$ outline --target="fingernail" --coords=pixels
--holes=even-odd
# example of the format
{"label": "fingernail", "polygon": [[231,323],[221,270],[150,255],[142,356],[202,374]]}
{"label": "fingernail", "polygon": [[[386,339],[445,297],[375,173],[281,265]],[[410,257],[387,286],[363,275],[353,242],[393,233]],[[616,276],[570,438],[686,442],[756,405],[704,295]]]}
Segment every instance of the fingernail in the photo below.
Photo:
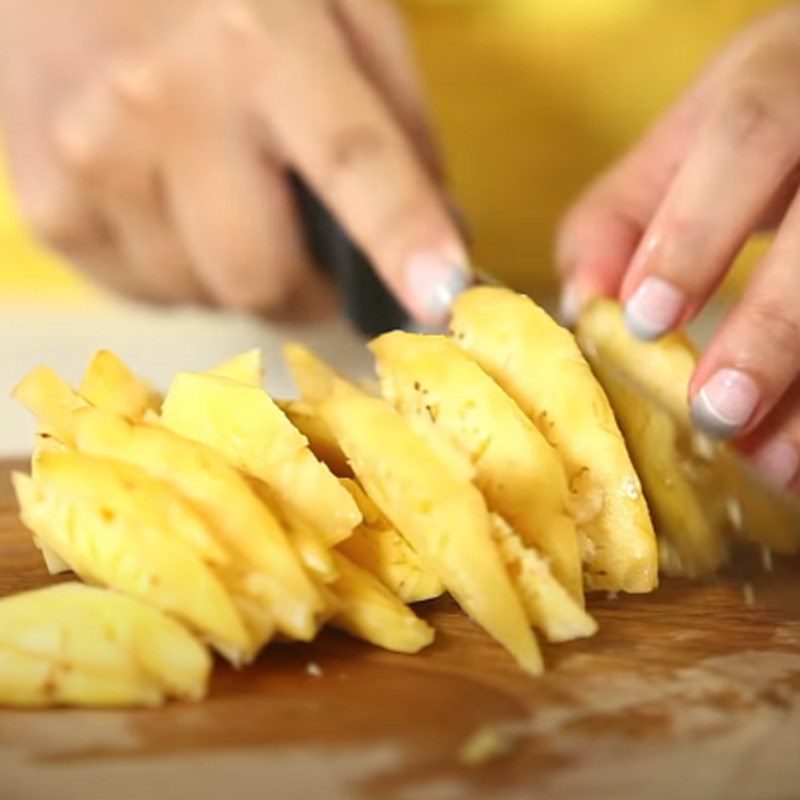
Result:
{"label": "fingernail", "polygon": [[662,278],[651,276],[643,281],[625,305],[625,319],[628,328],[633,335],[642,340],[649,341],[655,340],[667,332],[677,320],[684,304],[684,296],[682,292]]}
{"label": "fingernail", "polygon": [[784,438],[776,438],[764,444],[752,454],[752,459],[757,469],[765,475],[772,483],[781,488],[787,487],[796,476],[800,467],[800,454],[795,446]]}
{"label": "fingernail", "polygon": [[416,316],[426,322],[436,324],[446,321],[453,302],[472,282],[470,270],[466,265],[466,260],[440,253],[433,252],[418,255],[412,258],[407,267],[406,278],[410,301]]}
{"label": "fingernail", "polygon": [[576,325],[585,302],[584,294],[580,286],[573,282],[567,282],[562,289],[559,305],[559,318],[562,324],[570,328]]}
{"label": "fingernail", "polygon": [[760,391],[755,381],[742,371],[730,368],[723,368],[714,373],[691,402],[691,413],[694,424],[700,429],[712,436],[719,438],[730,438],[741,430],[753,414],[760,398]]}

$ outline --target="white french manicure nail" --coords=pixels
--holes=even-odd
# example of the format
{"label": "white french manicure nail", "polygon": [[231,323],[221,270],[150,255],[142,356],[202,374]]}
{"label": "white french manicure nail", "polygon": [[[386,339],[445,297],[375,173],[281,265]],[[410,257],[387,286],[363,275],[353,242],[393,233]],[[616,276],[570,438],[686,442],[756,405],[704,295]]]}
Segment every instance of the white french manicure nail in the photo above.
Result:
{"label": "white french manicure nail", "polygon": [[755,410],[761,395],[759,387],[751,377],[742,371],[731,368],[722,368],[712,375],[691,403],[691,414],[696,427],[717,438],[729,438],[737,434],[746,424]]}
{"label": "white french manicure nail", "polygon": [[472,282],[472,275],[463,260],[449,257],[440,253],[432,252],[417,255],[409,261],[405,275],[407,289],[417,317],[428,323],[440,323],[445,320],[456,297],[468,288]]}
{"label": "white french manicure nail", "polygon": [[643,281],[626,304],[624,313],[627,326],[631,333],[638,338],[647,341],[655,340],[667,332],[676,323],[684,304],[684,294],[669,282],[657,276],[650,276]]}
{"label": "white french manicure nail", "polygon": [[792,443],[782,437],[767,442],[753,453],[752,459],[757,469],[763,473],[772,483],[781,488],[787,487],[796,476],[800,467],[800,453]]}
{"label": "white french manicure nail", "polygon": [[570,328],[575,326],[580,315],[584,303],[580,287],[575,282],[568,282],[563,286],[560,298],[559,307],[559,318],[562,324]]}

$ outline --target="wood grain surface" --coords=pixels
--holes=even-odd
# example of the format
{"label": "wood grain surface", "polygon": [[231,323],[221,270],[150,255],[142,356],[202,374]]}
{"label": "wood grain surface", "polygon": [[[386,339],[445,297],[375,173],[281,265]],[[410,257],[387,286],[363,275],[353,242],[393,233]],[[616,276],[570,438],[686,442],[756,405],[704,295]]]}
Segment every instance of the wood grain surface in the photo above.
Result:
{"label": "wood grain surface", "polygon": [[[175,800],[284,800],[370,798],[377,800],[461,800],[505,798],[551,798],[783,800],[800,797],[800,623],[769,608],[745,603],[741,585],[721,580],[710,585],[668,580],[651,596],[592,597],[589,603],[602,628],[594,639],[545,648],[549,671],[541,680],[523,676],[504,653],[445,600],[427,604],[420,611],[439,629],[435,645],[416,657],[386,653],[336,633],[326,633],[313,645],[272,645],[252,667],[239,673],[217,664],[207,702],[145,711],[0,711],[0,799],[9,800],[91,800],[95,798]],[[18,519],[8,480],[11,464],[0,465],[0,596],[52,582]],[[483,729],[508,752],[477,767],[464,764],[459,755],[465,742]],[[321,668],[319,677],[308,672],[310,661]]]}

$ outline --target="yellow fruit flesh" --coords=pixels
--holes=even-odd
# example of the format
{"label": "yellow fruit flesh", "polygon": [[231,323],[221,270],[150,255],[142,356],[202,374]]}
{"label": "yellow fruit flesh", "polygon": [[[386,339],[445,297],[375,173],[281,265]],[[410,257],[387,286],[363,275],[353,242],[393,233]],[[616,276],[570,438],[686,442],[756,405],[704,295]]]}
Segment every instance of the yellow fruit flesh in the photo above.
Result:
{"label": "yellow fruit flesh", "polygon": [[105,350],[99,350],[94,354],[77,392],[93,406],[111,411],[133,421],[139,421],[148,409],[158,410],[161,398],[150,384],[140,379],[112,352]]}
{"label": "yellow fruit flesh", "polygon": [[360,521],[360,515],[354,501],[326,466],[319,461],[308,448],[307,441],[263,390],[213,376],[181,372],[175,379],[163,405],[161,421],[164,427],[182,436],[205,444],[220,453],[234,466],[265,482],[280,500],[300,519],[324,536],[327,543],[333,545],[346,538]]}
{"label": "yellow fruit flesh", "polygon": [[332,434],[319,416],[312,404],[302,400],[277,401],[277,403],[292,423],[307,439],[311,450],[319,460],[326,464],[337,477],[352,477],[352,470]]}
{"label": "yellow fruit flesh", "polygon": [[580,603],[583,598],[581,563],[575,523],[568,510],[569,492],[565,473],[558,454],[516,404],[482,369],[450,340],[444,337],[393,332],[380,337],[369,345],[376,357],[384,395],[403,415],[430,420],[469,455],[475,470],[475,483],[484,495],[490,508],[504,516],[527,544],[536,546],[550,559],[553,573]]}
{"label": "yellow fruit flesh", "polygon": [[0,705],[27,706],[71,705],[98,706],[158,705],[168,696],[199,701],[205,694],[212,661],[206,650],[180,625],[155,609],[122,595],[77,584],[62,584],[0,600]]}
{"label": "yellow fruit flesh", "polygon": [[255,387],[260,387],[264,380],[264,368],[262,352],[258,347],[234,356],[209,370],[210,374],[230,379]]}
{"label": "yellow fruit flesh", "polygon": [[463,293],[454,304],[451,328],[455,340],[515,401],[561,455],[573,494],[573,513],[578,514],[579,530],[589,538],[584,556],[586,588],[646,592],[657,586],[657,550],[654,532],[640,484],[605,393],[593,375],[571,334],[559,326],[528,298],[505,289],[482,287]]}
{"label": "yellow fruit flesh", "polygon": [[522,607],[491,537],[488,512],[479,492],[472,484],[453,475],[431,450],[427,441],[384,401],[342,387],[320,404],[320,412],[335,435],[366,492],[420,555],[427,569],[436,575],[469,615],[509,650],[526,672],[537,673],[542,671],[541,656]]}

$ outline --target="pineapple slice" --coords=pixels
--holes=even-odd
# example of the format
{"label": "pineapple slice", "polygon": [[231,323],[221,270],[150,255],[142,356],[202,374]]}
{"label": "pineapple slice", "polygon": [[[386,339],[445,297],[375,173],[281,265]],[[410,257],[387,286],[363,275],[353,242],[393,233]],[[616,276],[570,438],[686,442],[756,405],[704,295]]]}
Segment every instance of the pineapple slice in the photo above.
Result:
{"label": "pineapple slice", "polygon": [[[716,571],[724,561],[726,550],[724,538],[726,521],[725,494],[711,468],[681,454],[692,446],[685,437],[690,428],[687,394],[689,381],[696,363],[696,354],[687,339],[677,332],[650,343],[639,341],[628,333],[619,305],[609,300],[597,300],[581,314],[577,330],[578,341],[607,393],[627,442],[644,487],[660,538],[663,572],[693,577]],[[638,394],[620,375],[633,376],[664,405],[664,411],[644,404]]]}
{"label": "pineapple slice", "polygon": [[363,521],[348,539],[338,545],[338,549],[354,563],[374,575],[404,603],[415,603],[441,596],[445,590],[440,580],[432,573],[426,570],[419,555],[394,528],[389,521],[355,481],[343,478],[342,482],[354,497],[362,513]]}
{"label": "pineapple slice", "polygon": [[83,409],[74,415],[75,439],[78,450],[92,455],[110,457],[129,463],[170,484],[201,511],[239,567],[250,575],[244,579],[249,583],[246,592],[266,601],[274,619],[281,631],[294,638],[309,641],[316,635],[325,606],[323,599],[304,571],[279,521],[244,478],[218,454],[202,444],[183,438],[168,430],[150,425],[133,425],[114,415],[91,409]]}
{"label": "pineapple slice", "polygon": [[71,445],[73,441],[72,437],[73,425],[72,416],[75,411],[86,406],[87,402],[72,389],[55,371],[48,367],[40,366],[28,374],[13,390],[11,395],[35,415],[40,422],[39,437],[45,441],[45,449],[58,449],[47,444],[50,437],[54,437],[62,445]]}
{"label": "pineapple slice", "polygon": [[255,348],[236,355],[208,371],[210,374],[226,378],[255,387],[262,387],[265,372],[262,353],[260,348]]}
{"label": "pineapple slice", "polygon": [[149,383],[140,379],[113,353],[107,350],[99,350],[93,355],[77,393],[95,407],[106,409],[133,421],[139,421],[149,409],[157,412],[162,398]]}
{"label": "pineapple slice", "polygon": [[475,482],[485,497],[489,508],[502,515],[529,546],[535,546],[549,559],[553,573],[576,600],[583,602],[581,561],[575,522],[568,510],[569,492],[565,473],[558,454],[516,404],[480,367],[450,340],[442,336],[417,335],[396,331],[371,341],[370,348],[376,356],[384,396],[404,416],[431,421],[469,455],[475,470]]}
{"label": "pineapple slice", "polygon": [[503,518],[496,514],[491,514],[492,534],[521,598],[530,622],[543,632],[549,642],[563,642],[594,635],[598,628],[596,622],[554,576],[547,560],[533,547],[527,546],[520,537]]}
{"label": "pineapple slice", "polygon": [[195,701],[205,697],[212,660],[205,648],[178,623],[148,605],[116,593],[75,583],[66,583],[4,598],[0,602],[0,705],[41,707],[59,705],[105,707],[161,705],[168,696]]}
{"label": "pineapple slice", "polygon": [[374,576],[352,562],[343,554],[334,552],[334,558],[339,577],[329,588],[340,603],[339,608],[332,617],[332,624],[357,637],[388,650],[405,653],[415,653],[433,642],[434,631],[428,624],[419,618]]}
{"label": "pineapple slice", "polygon": [[311,450],[318,459],[328,465],[335,476],[345,478],[352,477],[352,470],[334,437],[322,420],[312,404],[303,400],[276,401],[278,405],[292,423],[307,439]]}
{"label": "pineapple slice", "polygon": [[[12,476],[20,506],[22,520],[33,533],[51,547],[87,582],[111,587],[172,614],[205,637],[234,662],[242,661],[252,650],[252,644],[227,591],[212,570],[186,541],[186,530],[178,530],[192,517],[188,509],[175,513],[176,504],[170,509],[163,509],[140,483],[132,482],[130,472],[119,463],[72,452],[44,452],[37,458],[32,479],[20,473]],[[192,524],[198,530],[202,523],[197,517]]]}
{"label": "pineapple slice", "polygon": [[543,667],[540,652],[523,608],[491,536],[488,510],[478,490],[469,482],[447,468],[427,438],[419,433],[385,401],[368,396],[342,381],[333,382],[330,395],[319,403],[320,413],[335,435],[366,492],[420,555],[427,570],[435,574],[468,614],[511,652],[522,668],[533,674],[541,673]]}
{"label": "pineapple slice", "polygon": [[573,503],[580,530],[589,538],[584,544],[585,576],[587,588],[641,592],[651,591],[657,584],[658,561],[655,535],[640,484],[605,393],[591,372],[572,335],[556,323],[529,298],[498,287],[480,287],[465,292],[454,303],[451,329],[456,341],[512,397],[561,455],[577,504]]}
{"label": "pineapple slice", "polygon": [[280,501],[299,519],[324,536],[327,544],[334,545],[348,537],[360,521],[360,514],[353,499],[327,467],[317,459],[309,449],[307,440],[292,424],[264,390],[215,376],[196,373],[179,373],[174,380],[163,405],[161,421],[164,427],[190,439],[201,442],[222,454],[234,466],[265,482]]}

